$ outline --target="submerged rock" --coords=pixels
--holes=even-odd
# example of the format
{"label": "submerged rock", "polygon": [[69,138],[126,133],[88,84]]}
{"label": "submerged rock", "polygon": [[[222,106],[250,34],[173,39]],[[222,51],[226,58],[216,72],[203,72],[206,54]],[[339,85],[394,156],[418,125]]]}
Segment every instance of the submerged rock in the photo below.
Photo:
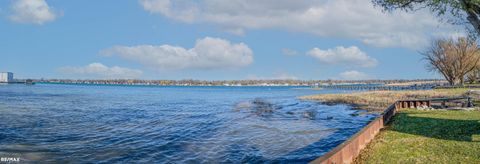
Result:
{"label": "submerged rock", "polygon": [[357,113],[351,113],[350,116],[359,116],[361,114]]}
{"label": "submerged rock", "polygon": [[257,98],[252,101],[242,102],[241,102],[235,105],[235,110],[244,110],[242,109],[248,110],[256,114],[256,115],[263,116],[271,115],[275,110],[275,108],[273,104],[265,100],[260,98]]}
{"label": "submerged rock", "polygon": [[330,120],[334,118],[333,116],[328,116],[326,117],[322,117],[319,119],[326,120]]}
{"label": "submerged rock", "polygon": [[312,120],[316,118],[317,112],[318,111],[312,110],[307,110],[309,111],[305,111],[303,114],[304,117]]}
{"label": "submerged rock", "polygon": [[247,101],[243,102],[241,102],[236,104],[235,106],[235,110],[247,109],[252,108],[253,104],[251,102]]}
{"label": "submerged rock", "polygon": [[273,104],[263,99],[257,98],[252,102],[254,104],[253,109],[257,115],[266,116],[264,115],[269,115],[274,112],[274,109]]}

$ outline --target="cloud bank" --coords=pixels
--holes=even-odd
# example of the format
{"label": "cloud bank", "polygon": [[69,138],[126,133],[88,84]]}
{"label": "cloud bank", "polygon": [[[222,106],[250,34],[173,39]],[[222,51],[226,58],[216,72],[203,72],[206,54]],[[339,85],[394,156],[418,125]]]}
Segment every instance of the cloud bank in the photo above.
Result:
{"label": "cloud bank", "polygon": [[66,74],[77,75],[78,75],[90,78],[94,78],[115,79],[133,79],[141,77],[143,73],[141,70],[125,68],[116,66],[110,67],[104,65],[100,63],[92,63],[90,64],[85,66],[79,67],[70,67],[72,66],[64,67],[60,68],[59,71]]}
{"label": "cloud bank", "polygon": [[124,59],[142,64],[150,68],[161,71],[171,70],[194,69],[223,69],[243,67],[252,63],[253,61],[253,52],[246,44],[242,43],[234,44],[226,40],[218,38],[205,37],[205,38],[197,40],[194,47],[190,49],[187,49],[182,47],[169,45],[150,45],[128,46],[117,46],[101,51],[101,53],[110,56],[118,56]]}
{"label": "cloud bank", "polygon": [[373,77],[365,73],[353,70],[349,71],[346,71],[339,74],[339,76],[341,79],[348,80],[361,80],[372,79]]}
{"label": "cloud bank", "polygon": [[12,13],[9,18],[15,22],[24,23],[41,24],[45,24],[43,23],[54,21],[57,17],[45,0],[15,0],[12,5],[11,7]]}
{"label": "cloud bank", "polygon": [[369,56],[364,52],[359,49],[358,47],[354,46],[348,47],[346,48],[342,46],[339,46],[332,49],[322,50],[318,48],[314,48],[306,53],[306,54],[315,58],[320,62],[326,64],[338,64],[348,66],[369,68],[377,66],[378,62],[376,59]]}
{"label": "cloud bank", "polygon": [[413,49],[417,49],[423,46],[428,45],[429,39],[434,31],[445,33],[452,33],[453,27],[445,23],[440,23],[429,11],[425,10],[418,11],[414,13],[407,13],[400,11],[389,13],[382,12],[381,8],[375,8],[370,0],[325,0],[321,1],[301,0],[220,0],[180,1],[164,0],[139,0],[140,5],[147,11],[153,14],[158,14],[170,19],[187,23],[208,23],[215,24],[226,31],[236,34],[243,35],[246,29],[271,29],[278,28],[296,32],[302,32],[324,37],[336,37],[349,38],[359,40],[366,44],[378,47],[404,47]]}

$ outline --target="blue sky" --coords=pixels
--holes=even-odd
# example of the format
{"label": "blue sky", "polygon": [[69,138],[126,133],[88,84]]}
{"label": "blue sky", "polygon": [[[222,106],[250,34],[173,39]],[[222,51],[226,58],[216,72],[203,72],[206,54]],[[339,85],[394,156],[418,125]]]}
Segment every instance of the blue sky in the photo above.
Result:
{"label": "blue sky", "polygon": [[301,0],[297,1],[277,0],[234,0],[230,1],[210,0],[177,1],[161,0],[129,0],[75,1],[53,0],[0,0],[0,71],[14,72],[17,78],[68,78],[79,79],[92,78],[99,79],[122,78],[153,79],[198,79],[213,80],[236,79],[372,79],[394,79],[439,78],[439,75],[426,71],[419,52],[426,48],[432,38],[443,37],[452,37],[462,35],[462,27],[455,27],[439,21],[427,11],[419,11],[415,13],[384,13],[378,8],[373,7],[369,0],[331,0],[319,1]]}

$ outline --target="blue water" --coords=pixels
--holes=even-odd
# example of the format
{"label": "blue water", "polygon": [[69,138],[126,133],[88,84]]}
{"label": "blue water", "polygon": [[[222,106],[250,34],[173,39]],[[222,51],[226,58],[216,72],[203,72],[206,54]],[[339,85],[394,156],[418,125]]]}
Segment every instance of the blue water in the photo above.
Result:
{"label": "blue water", "polygon": [[147,87],[38,84],[33,86],[19,85],[0,85],[0,157],[20,157],[22,162],[89,163],[257,163],[295,162],[305,163],[314,159],[329,151],[365,126],[375,116],[372,114],[354,114],[363,112],[344,105],[328,106],[315,101],[304,101],[297,99],[298,96],[341,92],[337,90],[312,90],[307,88],[289,87]]}

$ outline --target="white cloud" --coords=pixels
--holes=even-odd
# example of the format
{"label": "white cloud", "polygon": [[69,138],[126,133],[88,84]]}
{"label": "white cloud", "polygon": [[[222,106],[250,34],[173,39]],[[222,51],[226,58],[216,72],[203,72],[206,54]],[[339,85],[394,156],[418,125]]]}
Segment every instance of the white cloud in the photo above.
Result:
{"label": "white cloud", "polygon": [[341,79],[350,80],[361,80],[372,79],[373,77],[365,73],[353,70],[351,71],[346,71],[339,74],[339,75]]}
{"label": "white cloud", "polygon": [[359,49],[358,47],[354,46],[353,46],[346,48],[342,46],[338,46],[333,49],[323,50],[322,50],[318,48],[314,48],[311,50],[307,52],[307,55],[314,57],[317,59],[322,63],[329,64],[339,64],[356,67],[374,67],[378,64],[377,60],[369,56],[364,52]]}
{"label": "white cloud", "polygon": [[188,22],[193,22],[195,18],[195,14],[198,12],[196,6],[194,2],[184,1],[186,0],[172,2],[169,0],[139,0],[140,3],[144,9],[152,13],[155,13],[164,15],[168,17],[174,18],[181,21]]}
{"label": "white cloud", "polygon": [[110,67],[104,65],[100,63],[92,63],[88,65],[80,67],[63,67],[58,70],[61,72],[67,74],[78,75],[82,75],[91,78],[96,78],[117,79],[130,79],[139,78],[143,73],[141,70],[126,68],[116,66]]}
{"label": "white cloud", "polygon": [[45,0],[15,0],[12,5],[11,7],[12,11],[12,15],[10,15],[10,19],[13,21],[21,23],[25,23],[42,24],[55,20],[57,16],[55,14],[49,6]]}
{"label": "white cloud", "polygon": [[116,46],[102,51],[101,54],[118,56],[124,59],[140,63],[148,67],[161,71],[167,70],[190,69],[212,69],[235,68],[242,67],[251,64],[253,61],[253,51],[244,43],[233,44],[226,40],[218,38],[205,37],[205,38],[197,40],[195,45],[192,49],[188,49],[181,47],[169,45],[154,45],[124,46]]}
{"label": "white cloud", "polygon": [[298,52],[294,50],[286,48],[284,48],[281,50],[284,55],[290,56],[294,56],[298,54]]}
{"label": "white cloud", "polygon": [[325,0],[321,1],[303,0],[227,0],[172,1],[170,0],[139,0],[139,2],[144,9],[154,14],[159,14],[171,19],[188,23],[211,23],[219,25],[221,28],[232,33],[243,34],[245,29],[257,29],[280,28],[292,31],[309,33],[320,36],[350,38],[359,40],[366,44],[379,47],[405,47],[415,49],[421,48],[428,43],[433,31],[439,31],[450,32],[454,28],[446,23],[442,24],[429,11],[425,10],[418,11],[414,13],[406,13],[402,11],[396,11],[392,13],[385,13],[379,8],[375,8],[370,0]]}

